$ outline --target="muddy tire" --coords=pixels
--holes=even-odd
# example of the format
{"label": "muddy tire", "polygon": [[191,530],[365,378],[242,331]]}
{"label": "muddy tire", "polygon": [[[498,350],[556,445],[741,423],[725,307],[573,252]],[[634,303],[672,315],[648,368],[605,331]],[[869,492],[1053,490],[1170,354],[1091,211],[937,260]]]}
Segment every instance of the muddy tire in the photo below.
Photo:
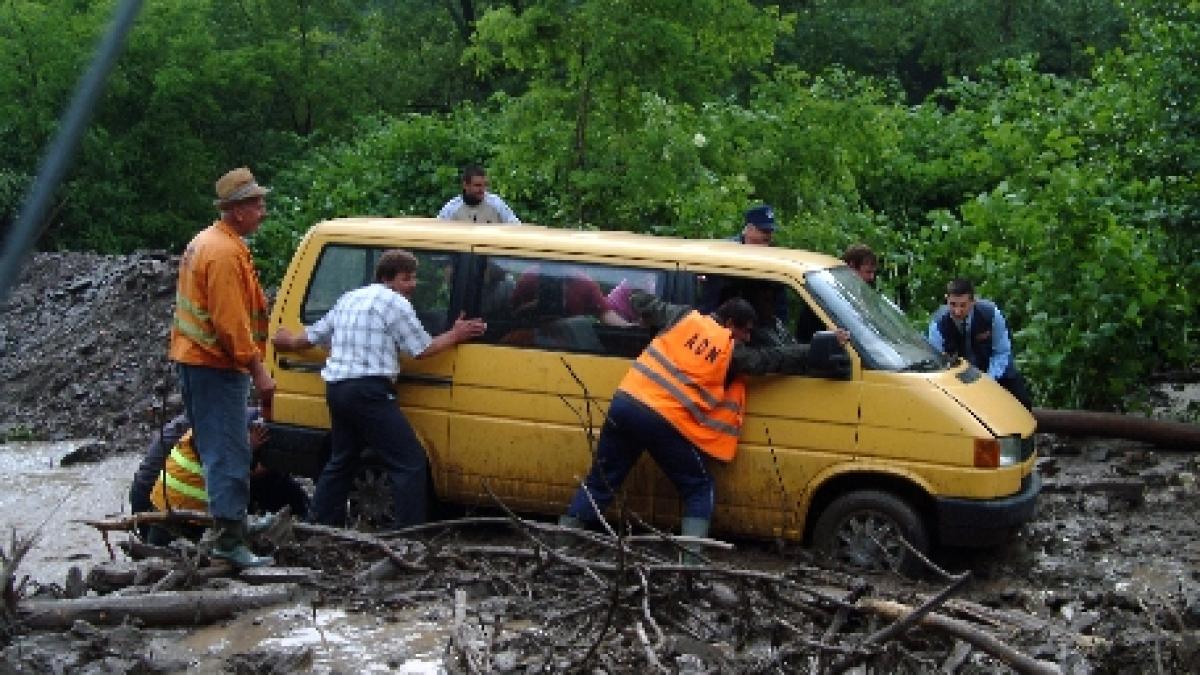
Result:
{"label": "muddy tire", "polygon": [[871,490],[849,492],[837,498],[822,512],[813,530],[813,545],[818,552],[827,555],[833,565],[870,570],[893,570],[910,577],[919,577],[925,569],[924,563],[899,540],[904,539],[915,549],[927,556],[929,548],[929,536],[924,522],[919,515],[905,500],[889,493]]}
{"label": "muddy tire", "polygon": [[[361,468],[355,478],[347,503],[347,526],[365,531],[385,531],[394,529],[393,498],[391,490],[391,480],[384,466],[369,465]],[[426,520],[433,521],[459,517],[463,514],[461,508],[443,502],[437,498],[431,475],[427,473],[426,482]]]}
{"label": "muddy tire", "polygon": [[393,502],[390,478],[385,467],[367,466],[360,469],[354,479],[352,488],[348,496],[347,513],[347,525],[352,528],[367,531],[385,531],[393,528],[395,522],[392,510]]}

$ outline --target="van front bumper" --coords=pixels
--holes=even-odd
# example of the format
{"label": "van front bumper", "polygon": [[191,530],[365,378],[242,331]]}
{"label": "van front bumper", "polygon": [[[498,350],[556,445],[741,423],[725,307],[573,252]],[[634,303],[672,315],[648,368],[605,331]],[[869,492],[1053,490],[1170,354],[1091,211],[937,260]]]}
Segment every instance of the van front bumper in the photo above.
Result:
{"label": "van front bumper", "polygon": [[1018,527],[1031,519],[1036,511],[1036,499],[1042,487],[1041,477],[1036,469],[1023,479],[1020,491],[1012,496],[988,500],[946,498],[936,499],[939,542],[945,546],[976,547],[994,546],[1004,542]]}

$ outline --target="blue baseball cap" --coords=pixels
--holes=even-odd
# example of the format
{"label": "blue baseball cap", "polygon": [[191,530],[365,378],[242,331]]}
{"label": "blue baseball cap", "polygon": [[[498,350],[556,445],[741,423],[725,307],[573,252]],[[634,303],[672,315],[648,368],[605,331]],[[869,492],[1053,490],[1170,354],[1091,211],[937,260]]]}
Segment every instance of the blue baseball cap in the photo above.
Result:
{"label": "blue baseball cap", "polygon": [[745,222],[757,228],[766,232],[774,232],[776,228],[776,224],[772,206],[765,204],[761,204],[748,209],[745,214]]}

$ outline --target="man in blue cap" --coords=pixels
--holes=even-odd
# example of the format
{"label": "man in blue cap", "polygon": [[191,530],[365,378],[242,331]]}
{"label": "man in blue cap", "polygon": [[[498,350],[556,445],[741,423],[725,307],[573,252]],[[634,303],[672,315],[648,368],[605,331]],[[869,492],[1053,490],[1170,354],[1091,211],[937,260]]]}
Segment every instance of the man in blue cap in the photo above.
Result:
{"label": "man in blue cap", "polygon": [[765,204],[761,204],[746,210],[744,226],[742,232],[729,239],[733,241],[737,241],[744,244],[767,246],[772,245],[773,235],[776,229],[776,225],[772,206]]}
{"label": "man in blue cap", "polygon": [[[745,211],[743,230],[739,233],[725,240],[755,246],[772,246],[776,225],[773,208],[767,204],[759,204]],[[710,313],[716,309],[720,302],[725,283],[719,278],[710,278],[708,283],[702,283],[698,308],[702,313]],[[774,316],[786,322],[788,314],[786,295],[780,293]]]}

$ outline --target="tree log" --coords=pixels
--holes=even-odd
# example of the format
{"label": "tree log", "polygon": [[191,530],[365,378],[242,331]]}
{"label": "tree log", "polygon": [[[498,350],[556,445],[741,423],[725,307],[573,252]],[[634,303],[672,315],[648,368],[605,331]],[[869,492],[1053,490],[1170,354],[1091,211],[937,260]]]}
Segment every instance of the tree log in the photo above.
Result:
{"label": "tree log", "polygon": [[23,600],[18,607],[18,617],[28,627],[40,629],[60,629],[69,627],[79,620],[102,625],[117,625],[128,619],[138,619],[148,626],[206,625],[229,617],[240,611],[264,607],[289,601],[298,595],[299,585],[285,584],[260,587],[197,591],[179,591],[131,596],[115,596],[93,597],[69,600]]}
{"label": "tree log", "polygon": [[1037,432],[1042,433],[1051,433],[1068,436],[1086,436],[1124,439],[1144,442],[1166,448],[1195,451],[1200,449],[1200,425],[1153,419],[1132,415],[1075,410],[1059,410],[1035,408],[1033,413],[1037,421]]}
{"label": "tree log", "polygon": [[[1056,664],[1035,659],[1013,648],[992,635],[973,627],[965,622],[935,613],[929,613],[919,619],[917,623],[921,626],[940,630],[969,643],[976,648],[1002,661],[1018,672],[1050,675],[1062,673]],[[865,598],[858,601],[857,607],[893,620],[909,615],[914,608],[897,602],[875,598]]]}

